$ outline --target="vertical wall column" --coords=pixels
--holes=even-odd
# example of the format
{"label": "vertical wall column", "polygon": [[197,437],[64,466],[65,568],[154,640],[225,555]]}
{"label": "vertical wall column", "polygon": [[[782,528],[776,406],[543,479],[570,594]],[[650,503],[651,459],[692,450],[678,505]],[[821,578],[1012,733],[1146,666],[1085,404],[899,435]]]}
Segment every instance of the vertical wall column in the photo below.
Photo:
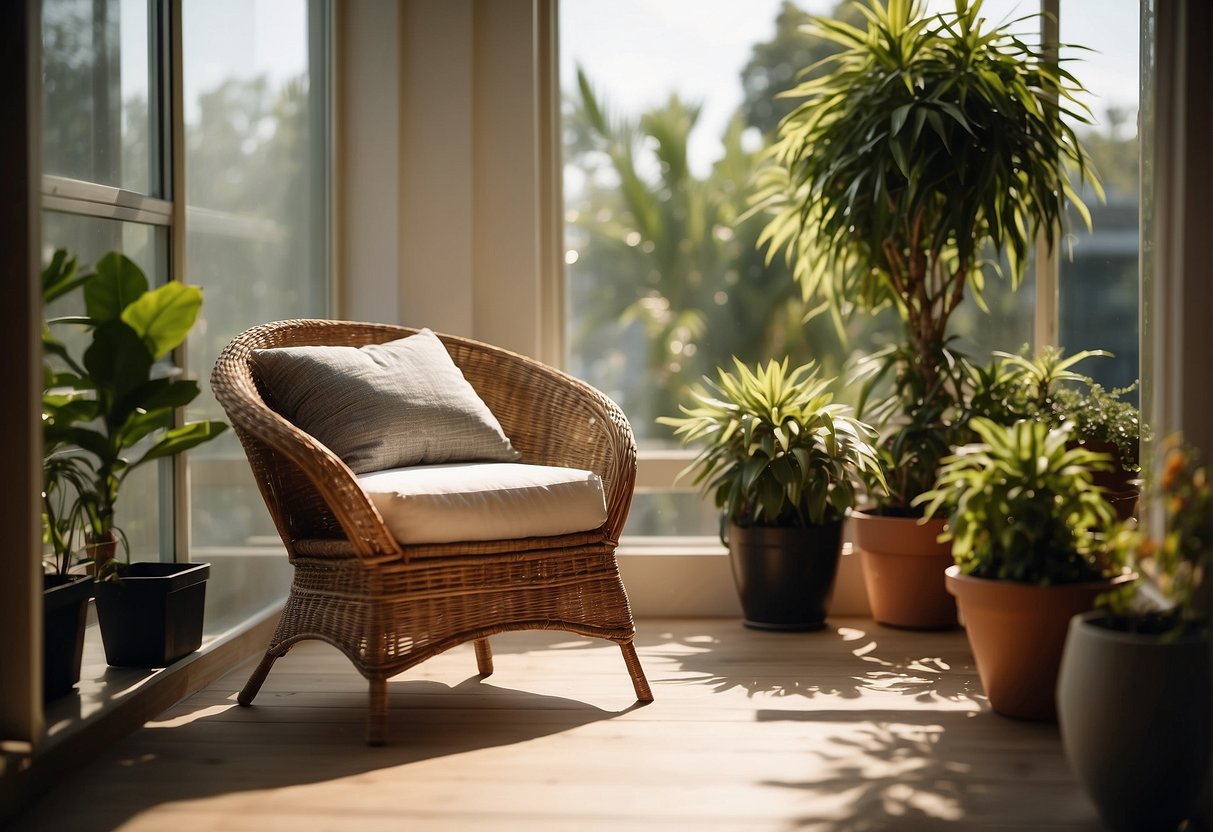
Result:
{"label": "vertical wall column", "polygon": [[351,0],[334,4],[335,73],[335,137],[336,147],[333,214],[336,226],[335,317],[389,323],[400,323],[409,319],[402,316],[400,294],[401,205],[400,136],[401,125],[400,30],[401,5],[394,0]]}
{"label": "vertical wall column", "polygon": [[[1143,227],[1143,275],[1141,320],[1143,337],[1143,406],[1156,440],[1171,431],[1182,431],[1186,439],[1200,450],[1206,463],[1213,461],[1213,205],[1213,55],[1208,46],[1213,39],[1213,10],[1206,0],[1148,0],[1143,3],[1143,66],[1152,82],[1147,98],[1154,110],[1143,119],[1143,194],[1147,194]],[[1213,771],[1204,804],[1198,810],[1198,824],[1206,828],[1213,817]],[[1213,608],[1213,582],[1207,582],[1208,602]]]}
{"label": "vertical wall column", "polygon": [[475,36],[473,94],[473,166],[475,203],[473,217],[473,330],[477,338],[537,357],[541,350],[541,248],[540,135],[540,110],[537,19],[533,0],[476,0],[474,7]]}
{"label": "vertical wall column", "polygon": [[41,362],[40,309],[40,155],[41,2],[0,3],[0,111],[6,114],[6,126],[0,133],[0,254],[4,269],[4,302],[0,307],[0,353],[5,356],[2,375],[4,406],[0,408],[0,455],[5,498],[0,501],[0,527],[5,530],[4,545],[0,549],[4,578],[0,583],[0,645],[0,740],[34,744],[42,735],[42,594],[40,552],[41,431],[40,426]]}
{"label": "vertical wall column", "polygon": [[398,275],[402,322],[464,335],[474,335],[472,281],[475,224],[473,142],[473,74],[476,66],[473,0],[405,0],[401,5],[400,85],[402,90],[400,120],[400,269]]}
{"label": "vertical wall column", "polygon": [[558,87],[554,72],[555,0],[405,0],[398,4],[376,0],[351,0],[338,6],[339,78],[340,164],[342,186],[339,198],[341,316],[425,326],[486,341],[555,363],[563,359],[560,332],[563,319],[560,207]]}
{"label": "vertical wall column", "polygon": [[1160,0],[1153,4],[1154,41],[1142,53],[1154,56],[1153,119],[1145,122],[1152,135],[1144,162],[1153,214],[1147,220],[1143,251],[1154,253],[1144,272],[1142,329],[1149,370],[1145,375],[1146,417],[1156,435],[1180,429],[1208,460],[1213,458],[1213,277],[1213,154],[1213,54],[1207,46],[1213,36],[1213,10],[1205,0]]}

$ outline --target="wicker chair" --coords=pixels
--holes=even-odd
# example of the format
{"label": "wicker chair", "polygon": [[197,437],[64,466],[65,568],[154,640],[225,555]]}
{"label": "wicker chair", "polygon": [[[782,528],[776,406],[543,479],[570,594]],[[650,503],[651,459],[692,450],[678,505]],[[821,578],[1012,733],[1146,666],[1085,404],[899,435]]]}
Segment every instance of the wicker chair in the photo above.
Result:
{"label": "wicker chair", "polygon": [[540,538],[403,546],[397,542],[347,466],[326,447],[276,413],[254,371],[253,350],[271,347],[384,343],[417,332],[404,327],[334,321],[296,320],[266,324],[243,333],[222,350],[212,374],[212,387],[242,443],[257,482],[294,567],[294,581],[270,647],[237,699],[243,705],[251,704],[277,658],[303,639],[321,639],[339,648],[369,681],[368,743],[382,744],[387,734],[387,678],[456,645],[473,640],[479,673],[493,672],[489,635],[512,630],[554,629],[607,639],[620,645],[638,700],[651,701],[652,695],[633,646],[634,623],[613,552],[630,507],[635,475],[635,445],[628,422],[615,404],[587,384],[523,356],[468,339],[439,335],[455,363],[497,418],[525,462],[592,470],[602,479],[608,520],[595,531]]}

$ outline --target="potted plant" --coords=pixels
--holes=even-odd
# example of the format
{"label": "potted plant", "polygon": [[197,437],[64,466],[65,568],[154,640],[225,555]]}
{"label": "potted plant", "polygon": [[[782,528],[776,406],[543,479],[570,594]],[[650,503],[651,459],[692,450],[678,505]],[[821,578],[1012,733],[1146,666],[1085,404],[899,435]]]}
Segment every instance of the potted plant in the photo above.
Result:
{"label": "potted plant", "polygon": [[[53,433],[44,437],[43,450],[42,520],[44,581],[43,616],[43,696],[48,701],[70,692],[80,679],[88,604],[93,592],[93,578],[79,572],[76,551],[83,522],[83,507],[76,495],[89,487],[89,469],[78,451],[56,440]],[[60,250],[42,271],[41,288],[44,306],[69,293],[80,285],[83,279],[77,273],[77,262]],[[42,420],[45,427],[74,419],[71,397],[55,392],[54,372],[48,367],[45,372],[42,396]]]}
{"label": "potted plant", "polygon": [[837,569],[843,519],[855,502],[858,484],[866,477],[883,488],[883,476],[872,440],[876,431],[853,417],[850,406],[834,403],[829,388],[833,380],[822,380],[812,363],[788,371],[788,359],[751,370],[735,357],[736,374],[718,368],[719,379],[691,392],[692,405],[681,407],[682,417],[662,417],[658,421],[673,428],[684,444],[703,443],[703,448],[685,473],[695,472],[695,481],[722,511],[722,526],[747,626],[771,629],[805,630],[823,627]]}
{"label": "potted plant", "polygon": [[1040,421],[1024,420],[1008,427],[977,417],[970,426],[982,441],[964,446],[943,461],[935,489],[918,497],[930,516],[945,510],[955,564],[946,571],[946,587],[957,599],[980,676],[993,710],[1008,716],[1046,721],[1055,717],[1054,687],[1070,617],[1091,608],[1097,597],[1125,579],[1105,536],[1115,520],[1114,512],[1090,478],[1092,469],[1107,465],[1106,457],[1080,447],[1069,447],[1070,428],[1051,428]]}
{"label": "potted plant", "polygon": [[1062,660],[1057,691],[1060,729],[1067,757],[1107,825],[1116,830],[1173,830],[1194,812],[1202,788],[1207,784],[1210,761],[1210,686],[1208,582],[1209,554],[1213,541],[1209,484],[1205,470],[1197,464],[1197,454],[1174,435],[1164,444],[1160,472],[1146,501],[1159,510],[1144,515],[1156,525],[1146,534],[1130,522],[1124,525],[1114,541],[1139,576],[1136,582],[1108,596],[1100,609],[1072,618]]}
{"label": "potted plant", "polygon": [[[75,488],[87,486],[87,480],[78,458],[54,448],[44,450],[42,504],[43,543],[50,551],[44,555],[43,638],[43,696],[48,701],[70,692],[80,680],[88,603],[93,593],[93,577],[72,571],[75,564],[73,541],[81,520],[79,503],[75,498]],[[48,412],[47,398],[44,393],[43,414]]]}
{"label": "potted plant", "polygon": [[995,351],[991,365],[983,371],[970,368],[969,414],[984,416],[1007,426],[1022,418],[1034,418],[1055,427],[1068,423],[1072,426],[1074,442],[1111,457],[1111,468],[1094,472],[1094,483],[1102,488],[1122,519],[1128,519],[1135,505],[1138,493],[1137,479],[1141,423],[1139,410],[1124,398],[1137,386],[1108,390],[1073,368],[1088,358],[1110,356],[1105,351],[1086,350],[1066,358],[1062,349],[1047,346],[1030,358],[1025,349],[1018,355]]}
{"label": "potted plant", "polygon": [[[866,386],[891,383],[892,393],[874,412],[889,473],[889,498],[873,509],[855,513],[856,542],[863,553],[874,617],[883,623],[933,628],[956,622],[941,580],[948,553],[937,548],[918,557],[896,553],[909,570],[923,570],[923,580],[907,580],[905,569],[893,571],[894,586],[867,568],[879,540],[906,541],[919,517],[914,499],[933,485],[938,465],[962,431],[964,371],[951,348],[950,319],[968,293],[980,296],[982,268],[991,253],[1004,255],[1011,284],[1017,287],[1038,234],[1050,247],[1057,238],[1067,202],[1089,223],[1089,218],[1071,183],[1070,171],[1099,189],[1070,123],[1085,123],[1085,108],[1074,99],[1082,88],[1046,54],[1013,35],[1005,25],[990,27],[978,3],[956,3],[954,10],[929,16],[915,0],[871,0],[862,8],[867,27],[858,28],[837,20],[813,18],[810,30],[842,48],[817,65],[826,70],[787,93],[803,100],[781,123],[757,192],[757,208],[773,213],[759,240],[771,258],[781,251],[791,261],[805,296],[829,311],[840,327],[848,315],[895,308],[903,325],[900,340],[867,362]],[[875,537],[866,528],[877,518],[900,527]],[[915,597],[887,606],[886,597],[905,595],[907,585]],[[938,537],[938,527],[925,534],[928,543]],[[926,606],[920,615],[913,609],[920,598]]]}
{"label": "potted plant", "polygon": [[[48,448],[72,449],[75,468],[73,516],[82,523],[90,563],[99,580],[95,589],[99,619],[109,664],[159,667],[197,648],[201,641],[202,609],[208,564],[153,563],[117,564],[114,554],[119,545],[127,548],[124,536],[115,525],[115,507],[127,476],[141,465],[173,456],[213,438],[227,426],[218,420],[176,424],[177,409],[191,402],[200,392],[196,381],[178,378],[174,367],[163,359],[183,341],[196,320],[202,301],[201,289],[174,282],[150,290],[146,276],[133,261],[115,252],[102,257],[92,273],[76,274],[75,260],[57,252],[49,268],[60,275],[46,279],[70,289],[83,287],[84,315],[48,319],[44,332],[47,386],[56,410],[44,422],[44,442]],[[80,327],[88,337],[80,358],[52,333],[66,326]]]}

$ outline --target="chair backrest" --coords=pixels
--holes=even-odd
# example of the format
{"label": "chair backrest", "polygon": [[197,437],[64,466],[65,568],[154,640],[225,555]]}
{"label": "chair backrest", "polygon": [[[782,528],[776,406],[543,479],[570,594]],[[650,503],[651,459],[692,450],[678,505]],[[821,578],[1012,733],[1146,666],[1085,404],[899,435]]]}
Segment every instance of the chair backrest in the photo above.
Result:
{"label": "chair backrest", "polygon": [[[321,320],[289,320],[258,326],[238,336],[221,352],[212,375],[212,388],[244,447],[267,506],[291,555],[294,540],[347,537],[364,560],[389,561],[404,557],[347,466],[326,447],[281,416],[257,375],[253,354],[258,349],[291,346],[361,346],[393,340],[416,333],[416,329],[392,325]],[[621,529],[628,510],[635,473],[635,447],[626,419],[615,404],[591,387],[559,371],[516,353],[469,339],[438,334],[456,364],[499,421],[525,462],[573,467],[595,471],[601,478],[608,496],[608,535],[614,539]]]}

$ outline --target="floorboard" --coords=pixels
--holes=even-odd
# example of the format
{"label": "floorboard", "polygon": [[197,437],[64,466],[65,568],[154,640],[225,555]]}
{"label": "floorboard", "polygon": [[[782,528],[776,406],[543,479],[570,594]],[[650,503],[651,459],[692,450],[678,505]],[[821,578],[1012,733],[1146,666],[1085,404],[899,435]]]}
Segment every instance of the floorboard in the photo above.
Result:
{"label": "floorboard", "polygon": [[252,708],[237,707],[235,697],[253,661],[170,709],[53,790],[16,821],[15,829],[136,832],[368,830],[690,830],[852,832],[875,830],[1099,830],[1093,810],[1065,765],[1056,725],[1016,722],[989,712],[962,632],[913,633],[843,618],[817,634],[750,631],[733,620],[638,621],[637,647],[657,701],[637,706],[619,649],[610,643],[545,631],[494,637],[495,674],[478,678],[471,645],[456,648],[390,681],[391,720],[388,746],[365,747],[366,683],[336,650],[322,643],[302,643],[277,663]]}

